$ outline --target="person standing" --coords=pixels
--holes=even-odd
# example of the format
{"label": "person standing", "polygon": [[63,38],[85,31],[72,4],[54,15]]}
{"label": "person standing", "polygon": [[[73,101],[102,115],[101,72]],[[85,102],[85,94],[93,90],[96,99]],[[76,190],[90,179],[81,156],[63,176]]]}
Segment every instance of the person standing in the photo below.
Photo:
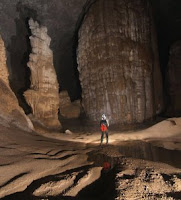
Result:
{"label": "person standing", "polygon": [[107,119],[105,113],[104,115],[103,113],[102,118],[100,122],[101,136],[101,143],[100,144],[102,145],[103,140],[105,134],[106,138],[106,144],[108,144],[108,131],[109,123]]}

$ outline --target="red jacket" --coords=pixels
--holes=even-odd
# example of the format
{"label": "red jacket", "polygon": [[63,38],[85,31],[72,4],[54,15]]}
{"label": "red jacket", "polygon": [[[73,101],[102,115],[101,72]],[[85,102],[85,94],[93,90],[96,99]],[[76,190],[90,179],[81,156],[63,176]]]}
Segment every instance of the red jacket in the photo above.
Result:
{"label": "red jacket", "polygon": [[106,120],[101,120],[100,123],[100,128],[102,132],[107,131],[108,125]]}

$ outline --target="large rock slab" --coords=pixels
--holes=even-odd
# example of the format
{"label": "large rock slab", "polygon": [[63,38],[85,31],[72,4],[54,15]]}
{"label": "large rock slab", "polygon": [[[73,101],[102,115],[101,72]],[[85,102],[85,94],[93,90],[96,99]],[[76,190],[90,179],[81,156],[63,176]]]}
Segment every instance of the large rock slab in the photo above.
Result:
{"label": "large rock slab", "polygon": [[49,46],[51,40],[47,33],[47,28],[43,26],[39,26],[39,24],[31,19],[30,18],[29,23],[32,35],[30,38],[32,48],[32,52],[29,57],[28,67],[30,68],[31,72],[31,85],[30,89],[25,92],[24,95],[29,105],[31,106],[34,118],[47,128],[52,129],[60,129],[61,125],[58,119],[59,99],[58,89],[59,89],[57,78],[53,64],[53,54]]}
{"label": "large rock slab", "polygon": [[102,113],[106,113],[111,123],[123,123],[127,124],[134,123],[140,123],[151,118],[161,111],[162,105],[162,82],[158,60],[156,40],[150,5],[147,1],[140,0],[136,1],[126,0],[128,1],[118,0],[113,1],[107,0],[98,0],[93,4],[84,18],[82,25],[79,31],[79,41],[77,53],[78,67],[82,89],[82,103],[87,116],[94,121],[100,120]]}
{"label": "large rock slab", "polygon": [[4,121],[8,126],[12,124],[24,130],[29,131],[33,130],[33,126],[30,120],[25,114],[23,110],[19,105],[15,95],[12,91],[9,85],[9,79],[8,81],[9,74],[7,69],[6,60],[6,53],[3,40],[2,39],[0,35],[0,111],[1,123],[3,123],[2,120],[3,119]]}

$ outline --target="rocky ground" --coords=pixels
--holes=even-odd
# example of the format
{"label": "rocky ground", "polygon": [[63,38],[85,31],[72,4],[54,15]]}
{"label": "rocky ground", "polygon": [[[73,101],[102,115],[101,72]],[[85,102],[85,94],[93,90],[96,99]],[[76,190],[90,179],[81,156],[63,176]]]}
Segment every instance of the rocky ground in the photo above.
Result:
{"label": "rocky ground", "polygon": [[[7,124],[2,119],[0,125],[0,198],[4,199],[26,200],[31,199],[49,199],[72,200],[76,199],[83,200],[98,200],[105,199],[110,200],[114,199],[118,200],[159,199],[181,199],[181,118],[172,118],[160,122],[148,128],[132,131],[120,131],[110,129],[109,144],[100,146],[100,134],[98,129],[89,132],[88,128],[76,131],[75,127],[65,131],[67,133],[44,133],[44,135],[40,135],[34,132],[26,132]],[[104,163],[109,163],[110,167],[106,168]]]}

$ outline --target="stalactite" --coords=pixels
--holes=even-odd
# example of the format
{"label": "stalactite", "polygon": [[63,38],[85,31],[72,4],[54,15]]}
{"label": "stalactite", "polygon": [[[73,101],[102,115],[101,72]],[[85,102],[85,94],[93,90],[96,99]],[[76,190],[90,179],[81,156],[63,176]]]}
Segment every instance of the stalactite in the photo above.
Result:
{"label": "stalactite", "polygon": [[25,92],[25,97],[28,103],[32,108],[33,112],[33,116],[42,124],[46,127],[52,129],[57,129],[61,128],[60,122],[58,120],[59,97],[58,90],[58,84],[56,75],[55,70],[53,64],[53,57],[52,50],[49,48],[51,39],[47,34],[47,27],[41,26],[36,22],[31,19],[30,18],[29,23],[32,35],[30,38],[32,48],[32,52],[29,57],[28,67],[30,68],[31,72],[31,85],[30,89]]}
{"label": "stalactite", "polygon": [[[156,43],[156,41],[152,41],[152,29],[153,23],[150,14],[150,7],[146,0],[130,1],[132,0],[117,0],[113,1],[107,0],[97,0],[92,6],[86,15],[79,31],[79,42],[77,52],[78,69],[80,74],[80,80],[82,88],[82,100],[84,109],[87,115],[93,120],[99,120],[102,113],[106,113],[112,123],[140,123],[147,119],[151,118],[156,114],[155,100],[153,88],[153,79],[155,78],[153,72],[154,67],[158,67],[157,71],[159,71],[159,66],[154,66],[153,56],[152,42]],[[157,83],[161,85],[161,78],[159,73]],[[157,101],[156,104],[163,104]]]}

